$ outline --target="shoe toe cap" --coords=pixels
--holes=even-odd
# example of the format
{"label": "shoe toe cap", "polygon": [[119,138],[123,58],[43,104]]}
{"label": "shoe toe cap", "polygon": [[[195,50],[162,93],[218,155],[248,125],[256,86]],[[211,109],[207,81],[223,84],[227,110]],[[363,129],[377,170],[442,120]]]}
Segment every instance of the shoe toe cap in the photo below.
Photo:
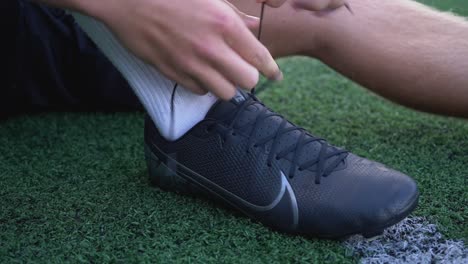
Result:
{"label": "shoe toe cap", "polygon": [[415,181],[403,173],[390,169],[379,163],[360,158],[353,155],[348,162],[348,167],[344,170],[335,172],[327,177],[320,188],[327,188],[328,190],[316,207],[304,215],[302,226],[311,233],[326,237],[338,237],[358,233],[362,234],[379,231],[400,221],[410,213],[417,204],[419,193]]}

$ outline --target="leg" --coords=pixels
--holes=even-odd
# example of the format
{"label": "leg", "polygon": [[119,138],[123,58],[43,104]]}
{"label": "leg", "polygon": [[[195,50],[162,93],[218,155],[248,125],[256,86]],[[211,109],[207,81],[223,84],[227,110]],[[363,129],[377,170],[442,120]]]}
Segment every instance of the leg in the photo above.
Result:
{"label": "leg", "polygon": [[3,81],[0,99],[0,116],[4,117],[20,113],[50,110],[97,110],[140,109],[139,103],[125,81],[93,44],[76,25],[70,16],[66,16],[62,10],[47,8],[26,1],[6,0],[0,4],[1,11],[0,26],[5,35],[0,44],[0,50],[3,60],[1,64],[2,69],[0,73]]}
{"label": "leg", "polygon": [[[381,95],[396,102],[421,110],[443,114],[468,117],[468,75],[465,71],[468,67],[468,22],[456,16],[435,11],[413,1],[403,0],[350,0],[355,16],[351,15],[345,9],[318,16],[305,12],[297,12],[288,5],[278,9],[267,9],[265,19],[263,41],[275,56],[304,55],[316,57],[351,79]],[[234,4],[247,13],[258,15],[260,11],[258,5],[248,0],[232,0]]]}
{"label": "leg", "polygon": [[171,140],[175,140],[181,137],[195,125],[204,118],[212,106],[217,101],[216,97],[210,94],[202,95],[197,95],[182,87],[175,86],[175,83],[161,74],[158,70],[147,64],[135,56],[126,49],[109,29],[102,23],[90,17],[77,13],[72,13],[77,22],[81,27],[97,45],[122,74],[126,79],[135,93],[136,94],[164,137]]}

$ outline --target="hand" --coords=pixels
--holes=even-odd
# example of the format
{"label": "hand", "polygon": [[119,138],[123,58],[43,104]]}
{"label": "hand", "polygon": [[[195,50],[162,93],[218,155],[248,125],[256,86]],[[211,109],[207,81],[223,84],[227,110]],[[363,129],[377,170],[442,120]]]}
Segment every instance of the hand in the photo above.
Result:
{"label": "hand", "polygon": [[257,3],[264,3],[272,7],[279,7],[283,5],[287,0],[257,0]]}
{"label": "hand", "polygon": [[[311,11],[320,11],[331,10],[339,8],[347,5],[346,0],[291,0],[292,4],[295,8],[301,9],[305,9]],[[272,7],[279,7],[283,5],[287,0],[257,0],[258,3],[264,3]]]}
{"label": "hand", "polygon": [[96,13],[96,17],[105,23],[127,47],[137,56],[158,69],[169,78],[196,93],[203,94],[210,91],[222,99],[229,100],[235,95],[236,87],[251,89],[257,84],[259,78],[258,71],[262,72],[268,78],[278,80],[282,78],[282,74],[269,52],[254,36],[247,26],[254,27],[258,25],[258,19],[244,14],[223,1],[203,0],[141,0],[137,1],[119,0],[113,0],[110,5]]}
{"label": "hand", "polygon": [[298,9],[303,9],[311,11],[323,11],[332,10],[345,6],[352,12],[347,4],[347,0],[292,0],[292,6]]}

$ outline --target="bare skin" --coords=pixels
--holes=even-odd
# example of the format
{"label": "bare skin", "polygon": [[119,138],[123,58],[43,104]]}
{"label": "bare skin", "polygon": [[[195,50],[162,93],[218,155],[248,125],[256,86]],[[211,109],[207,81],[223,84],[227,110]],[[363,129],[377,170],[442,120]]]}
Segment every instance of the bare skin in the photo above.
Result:
{"label": "bare skin", "polygon": [[[273,80],[282,80],[282,73],[267,48],[258,41],[248,28],[258,27],[258,18],[246,15],[239,11],[227,1],[219,0],[215,1],[211,0],[140,0],[136,1],[120,0],[43,0],[40,2],[60,7],[76,10],[96,18],[106,24],[122,42],[128,48],[138,57],[151,64],[166,76],[196,93],[203,94],[209,91],[223,99],[228,100],[235,95],[237,87],[252,89],[258,81],[258,71]],[[303,6],[312,10],[336,8],[345,0],[311,0],[321,4],[317,6]],[[249,0],[258,5],[261,1],[272,7],[280,7],[287,0]]]}
{"label": "bare skin", "polygon": [[[288,5],[282,0],[266,1],[269,5],[280,8],[266,10],[262,40],[270,53],[246,31],[247,27],[254,29],[258,24],[255,18],[245,16],[222,1],[202,0],[184,1],[142,0],[137,2],[122,0],[41,0],[47,3],[78,10],[104,21],[135,54],[153,65],[169,77],[195,92],[203,93],[209,90],[225,100],[233,95],[235,85],[250,89],[258,79],[257,70],[272,79],[281,79],[281,74],[270,54],[277,58],[292,55],[304,55],[318,58],[352,80],[391,100],[419,110],[468,118],[468,22],[462,18],[436,11],[410,0],[348,0],[354,15],[344,9],[344,0],[290,0]],[[231,0],[232,4],[249,15],[259,16],[261,0]],[[203,45],[199,45],[201,36],[203,36]],[[322,10],[316,14],[310,10]],[[206,20],[215,17],[223,19]]]}
{"label": "bare skin", "polygon": [[[451,14],[441,13],[415,2],[407,0],[349,0],[354,16],[342,8],[329,13],[313,14],[306,12],[299,12],[287,4],[278,9],[266,9],[262,40],[275,58],[293,55],[304,55],[318,58],[339,72],[367,88],[395,102],[420,110],[435,113],[468,118],[468,22],[464,19]],[[231,2],[241,10],[249,14],[259,14],[260,8],[248,0],[232,0]]]}

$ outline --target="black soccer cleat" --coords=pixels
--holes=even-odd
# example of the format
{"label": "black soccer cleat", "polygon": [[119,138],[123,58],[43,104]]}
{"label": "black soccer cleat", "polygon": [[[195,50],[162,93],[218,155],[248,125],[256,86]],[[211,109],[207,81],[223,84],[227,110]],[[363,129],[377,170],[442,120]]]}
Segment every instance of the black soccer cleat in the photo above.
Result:
{"label": "black soccer cleat", "polygon": [[371,237],[382,233],[384,229],[401,221],[416,207],[419,194],[415,182],[409,177],[401,173],[390,169],[379,163],[367,160],[328,144],[325,140],[318,138],[289,122],[263,105],[254,95],[239,92],[238,96],[229,102],[220,101],[214,105],[204,120],[199,123],[180,139],[174,142],[169,142],[162,138],[150,118],[146,118],[145,131],[145,152],[152,182],[163,189],[189,194],[209,196],[239,210],[254,219],[276,230],[289,233],[328,238],[339,238],[355,234]]}

